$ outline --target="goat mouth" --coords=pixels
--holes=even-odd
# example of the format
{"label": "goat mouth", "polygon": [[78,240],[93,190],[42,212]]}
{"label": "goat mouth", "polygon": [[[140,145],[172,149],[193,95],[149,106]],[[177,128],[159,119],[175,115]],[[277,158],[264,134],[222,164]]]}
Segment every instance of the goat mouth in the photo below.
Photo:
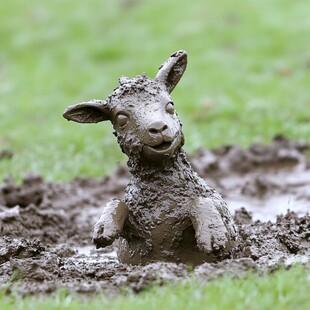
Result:
{"label": "goat mouth", "polygon": [[165,141],[155,146],[151,146],[153,147],[150,146],[151,150],[152,149],[156,151],[165,151],[169,149],[172,144],[172,141],[168,142],[165,142]]}
{"label": "goat mouth", "polygon": [[162,159],[162,156],[168,156],[168,157],[172,155],[178,143],[178,139],[174,139],[171,141],[164,141],[157,145],[152,146],[148,145],[147,144],[144,148],[144,152],[143,152],[145,157],[152,160],[161,159]]}

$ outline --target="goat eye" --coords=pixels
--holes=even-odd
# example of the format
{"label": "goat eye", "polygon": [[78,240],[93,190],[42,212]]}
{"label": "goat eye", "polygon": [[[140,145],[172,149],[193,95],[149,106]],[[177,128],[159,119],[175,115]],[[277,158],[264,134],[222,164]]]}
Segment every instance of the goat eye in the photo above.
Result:
{"label": "goat eye", "polygon": [[117,125],[121,128],[125,127],[127,125],[129,118],[126,114],[119,113],[118,115],[117,113],[115,120]]}
{"label": "goat eye", "polygon": [[166,106],[166,111],[170,114],[174,114],[174,110],[175,112],[174,107],[174,106],[172,102],[169,102]]}

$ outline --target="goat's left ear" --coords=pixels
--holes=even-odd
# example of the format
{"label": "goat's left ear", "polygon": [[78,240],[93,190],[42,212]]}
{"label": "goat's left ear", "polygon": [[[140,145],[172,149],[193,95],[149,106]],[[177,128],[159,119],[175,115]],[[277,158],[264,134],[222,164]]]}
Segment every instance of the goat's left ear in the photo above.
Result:
{"label": "goat's left ear", "polygon": [[178,51],[172,55],[170,57],[165,63],[160,66],[156,79],[157,79],[164,83],[164,84],[170,94],[178,83],[186,69],[187,63],[187,55],[185,51],[181,50],[179,51]]}
{"label": "goat's left ear", "polygon": [[111,111],[106,101],[102,100],[91,100],[91,101],[79,103],[70,106],[64,111],[63,116],[65,119],[81,123],[97,123],[102,121],[109,120],[111,115]]}

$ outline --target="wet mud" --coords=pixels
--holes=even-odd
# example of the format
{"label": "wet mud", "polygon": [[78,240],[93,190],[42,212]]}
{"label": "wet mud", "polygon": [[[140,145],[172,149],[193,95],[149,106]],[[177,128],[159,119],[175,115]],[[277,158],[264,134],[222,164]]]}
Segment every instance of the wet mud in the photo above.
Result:
{"label": "wet mud", "polygon": [[269,145],[253,145],[246,149],[235,146],[224,146],[215,150],[200,149],[191,159],[192,166],[209,184],[217,189],[224,198],[238,226],[240,239],[231,256],[217,263],[204,263],[195,267],[180,263],[162,262],[148,264],[144,266],[134,266],[119,263],[116,253],[118,246],[118,240],[106,248],[96,249],[91,240],[91,231],[101,212],[104,205],[113,198],[123,199],[124,191],[130,176],[127,167],[119,166],[112,175],[99,179],[78,178],[69,183],[47,183],[39,175],[28,174],[20,185],[8,177],[0,186],[0,287],[17,290],[20,294],[49,293],[61,288],[80,293],[93,293],[103,290],[111,294],[126,290],[138,292],[154,284],[161,284],[170,281],[183,281],[194,276],[203,281],[225,274],[239,275],[250,270],[274,270],[282,266],[290,266],[296,262],[309,266],[310,248],[310,165],[307,156],[310,146],[302,142],[290,141],[279,135]]}

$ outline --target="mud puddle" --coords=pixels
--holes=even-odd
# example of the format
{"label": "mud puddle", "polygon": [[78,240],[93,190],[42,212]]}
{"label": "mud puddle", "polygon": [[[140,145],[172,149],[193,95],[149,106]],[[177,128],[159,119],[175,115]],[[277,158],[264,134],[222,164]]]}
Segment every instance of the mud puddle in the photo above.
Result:
{"label": "mud puddle", "polygon": [[224,146],[215,150],[199,150],[191,160],[194,169],[223,195],[239,226],[240,236],[240,244],[230,258],[216,264],[205,263],[195,268],[181,264],[159,262],[143,266],[130,266],[119,263],[116,256],[117,242],[106,248],[97,250],[91,245],[90,235],[92,227],[99,216],[105,203],[114,197],[122,198],[129,176],[127,168],[120,166],[112,175],[97,180],[78,178],[69,183],[46,183],[39,175],[27,175],[22,185],[16,185],[9,177],[0,187],[0,287],[11,287],[8,283],[18,281],[17,291],[22,294],[41,293],[50,293],[60,288],[64,288],[81,293],[93,293],[103,289],[110,293],[117,293],[125,289],[138,292],[154,283],[158,284],[186,279],[194,275],[204,281],[223,274],[239,275],[249,270],[273,270],[282,265],[289,266],[297,262],[309,266],[310,245],[310,164],[306,154],[310,147],[303,142],[290,141],[278,135],[270,145],[253,145],[245,150],[235,146]]}

